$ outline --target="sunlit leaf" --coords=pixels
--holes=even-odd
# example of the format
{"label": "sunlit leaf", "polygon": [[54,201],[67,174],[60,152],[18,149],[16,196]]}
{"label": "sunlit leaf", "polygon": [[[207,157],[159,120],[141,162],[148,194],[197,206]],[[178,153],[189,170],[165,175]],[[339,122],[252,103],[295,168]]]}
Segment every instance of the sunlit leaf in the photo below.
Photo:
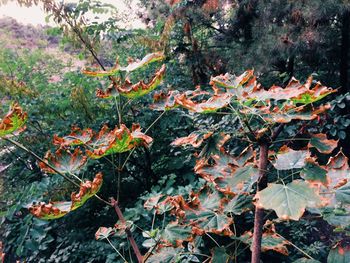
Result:
{"label": "sunlit leaf", "polygon": [[158,204],[160,199],[164,196],[163,194],[160,194],[153,196],[147,199],[145,203],[144,202],[144,207],[145,209],[150,211],[151,210],[156,208]]}
{"label": "sunlit leaf", "polygon": [[209,132],[204,134],[199,132],[192,132],[191,134],[185,137],[178,138],[174,141],[170,144],[172,145],[175,146],[180,146],[191,145],[195,148],[197,148],[202,145],[203,141],[208,138],[213,134],[213,132]]}
{"label": "sunlit leaf", "polygon": [[23,112],[22,108],[16,103],[15,103],[10,106],[9,112],[4,116],[4,117],[0,119],[0,137],[3,137],[11,134],[15,132],[19,132],[23,130],[24,129],[24,125],[27,119],[27,113]]}
{"label": "sunlit leaf", "polygon": [[45,154],[44,160],[51,166],[55,168],[55,170],[48,166],[43,162],[39,162],[39,166],[43,172],[55,174],[56,170],[61,173],[66,174],[73,174],[77,172],[85,165],[87,161],[87,157],[83,155],[82,151],[77,147],[72,154],[69,150],[59,149],[53,154],[49,151]]}
{"label": "sunlit leaf", "polygon": [[337,147],[338,141],[334,140],[328,140],[326,134],[322,134],[320,133],[318,134],[313,134],[311,137],[308,147],[314,147],[320,152],[325,154],[329,154]]}
{"label": "sunlit leaf", "polygon": [[320,261],[312,259],[307,258],[303,257],[305,258],[300,258],[292,262],[295,263],[321,263]]}
{"label": "sunlit leaf", "polygon": [[255,81],[255,79],[253,75],[253,70],[249,70],[237,77],[228,73],[224,75],[220,75],[215,77],[211,77],[211,79],[210,84],[229,89],[236,89],[241,86],[248,82],[253,77]]}
{"label": "sunlit leaf", "polygon": [[270,209],[274,210],[279,218],[284,220],[289,219],[298,220],[302,216],[304,212],[306,207],[318,207],[323,205],[323,201],[314,188],[309,184],[303,181],[296,180],[286,185],[270,183],[268,187],[261,191],[256,194],[257,203],[256,204],[257,206],[262,207],[266,209]]}
{"label": "sunlit leaf", "polygon": [[201,91],[198,87],[198,89],[192,92],[182,94],[175,97],[175,101],[177,105],[181,106],[191,111],[198,113],[211,113],[223,108],[225,108],[230,103],[232,95],[231,95],[227,93],[223,93],[211,95],[207,100],[199,102],[196,102],[195,99],[200,96],[204,95],[208,95],[208,93]]}
{"label": "sunlit leaf", "polygon": [[101,240],[105,239],[114,234],[114,229],[111,227],[100,227],[95,234],[95,239],[97,240]]}
{"label": "sunlit leaf", "polygon": [[126,67],[121,67],[120,70],[130,72],[136,70],[145,66],[151,63],[163,60],[165,59],[164,53],[162,52],[154,52],[156,53],[151,53],[146,55],[142,60],[133,62],[131,63]]}
{"label": "sunlit leaf", "polygon": [[169,110],[174,108],[178,106],[176,103],[175,99],[178,95],[179,97],[179,92],[175,90],[176,91],[169,91],[167,95],[163,92],[158,93],[154,94],[153,98],[154,102],[150,107],[151,109],[161,111]]}
{"label": "sunlit leaf", "polygon": [[82,73],[88,76],[97,77],[109,76],[113,76],[117,74],[121,71],[125,71],[130,72],[143,67],[150,63],[162,60],[165,58],[164,54],[161,52],[155,52],[157,53],[152,53],[147,55],[140,61],[136,61],[131,63],[127,66],[125,67],[121,67],[117,61],[115,66],[109,70],[101,70],[103,71],[96,70],[92,70],[86,69],[82,70]]}
{"label": "sunlit leaf", "polygon": [[54,135],[54,138],[53,143],[62,147],[71,146],[83,145],[87,143],[92,139],[93,135],[93,131],[89,128],[82,130],[78,127],[74,127],[73,126],[72,131],[69,135],[62,137],[56,136],[58,135]]}
{"label": "sunlit leaf", "polygon": [[135,84],[133,84],[128,80],[126,80],[124,84],[117,87],[117,89],[120,95],[124,96],[130,99],[134,99],[145,95],[151,92],[152,91],[161,84],[165,74],[165,63],[155,74],[152,78],[148,83],[143,82],[145,81],[140,81]]}
{"label": "sunlit leaf", "polygon": [[84,203],[98,192],[102,184],[102,174],[98,172],[92,182],[90,181],[85,181],[81,183],[80,188],[78,193],[72,193],[71,197],[71,201],[63,202],[51,202],[47,204],[45,203],[32,204],[29,208],[30,213],[39,218],[45,220],[57,219],[78,208],[85,204]]}
{"label": "sunlit leaf", "polygon": [[276,169],[279,170],[285,170],[303,168],[305,165],[305,159],[309,156],[309,152],[306,150],[295,151],[291,149],[286,146],[283,146],[279,151],[276,156],[276,160],[273,164]]}
{"label": "sunlit leaf", "polygon": [[123,123],[120,128],[117,127],[113,130],[109,130],[107,126],[103,126],[98,135],[89,142],[89,150],[87,150],[87,153],[90,158],[96,159],[115,153],[122,153],[130,150],[137,146],[142,145],[146,146],[152,142],[152,138],[142,133],[139,125],[134,125],[131,132]]}

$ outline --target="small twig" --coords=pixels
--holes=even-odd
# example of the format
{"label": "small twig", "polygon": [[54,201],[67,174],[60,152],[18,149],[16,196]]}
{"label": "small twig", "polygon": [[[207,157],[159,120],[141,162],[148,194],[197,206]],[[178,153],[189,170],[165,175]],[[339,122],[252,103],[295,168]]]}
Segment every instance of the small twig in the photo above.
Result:
{"label": "small twig", "polygon": [[122,259],[126,262],[128,261],[123,257],[123,256],[118,250],[111,242],[107,236],[106,238],[107,240],[110,245]]}

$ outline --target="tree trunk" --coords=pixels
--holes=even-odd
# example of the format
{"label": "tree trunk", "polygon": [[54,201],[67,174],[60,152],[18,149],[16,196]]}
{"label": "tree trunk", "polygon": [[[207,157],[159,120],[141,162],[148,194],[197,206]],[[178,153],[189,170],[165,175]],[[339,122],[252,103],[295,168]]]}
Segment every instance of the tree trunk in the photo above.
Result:
{"label": "tree trunk", "polygon": [[[251,263],[260,263],[261,246],[261,242],[264,222],[264,212],[263,208],[256,207],[255,209],[254,230],[253,235],[252,252],[252,256]],[[268,154],[269,144],[266,142],[261,142],[259,152],[260,152],[259,163],[259,177],[257,187],[257,192],[267,187],[267,178],[266,173],[268,161]]]}
{"label": "tree trunk", "polygon": [[342,17],[341,36],[341,40],[340,61],[340,83],[341,87],[340,91],[342,95],[348,91],[349,91],[348,76],[348,70],[349,64],[348,66],[349,45],[349,37],[350,31],[349,33],[350,25],[350,11],[348,10],[347,10],[343,12]]}

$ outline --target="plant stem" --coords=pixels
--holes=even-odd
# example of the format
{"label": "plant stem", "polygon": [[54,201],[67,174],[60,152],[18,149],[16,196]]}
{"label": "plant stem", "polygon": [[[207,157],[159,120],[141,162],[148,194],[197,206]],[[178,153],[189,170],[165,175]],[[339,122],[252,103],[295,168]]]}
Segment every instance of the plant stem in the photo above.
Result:
{"label": "plant stem", "polygon": [[122,259],[126,262],[128,261],[123,257],[123,256],[111,242],[107,236],[106,238],[107,240],[110,245]]}
{"label": "plant stem", "polygon": [[60,172],[54,167],[48,163],[43,159],[20,143],[9,138],[4,137],[3,139],[7,141],[21,149],[30,154],[35,158],[46,165],[47,166],[65,179],[67,180],[73,184],[78,187],[80,187],[80,185],[64,174]]}
{"label": "plant stem", "polygon": [[[139,263],[141,263],[143,262],[143,258],[130,230],[128,227],[125,231],[127,235],[127,237],[131,245]],[[113,198],[111,200],[111,204],[112,204],[118,217],[122,224],[126,222],[121,210],[119,206],[117,201]]]}
{"label": "plant stem", "polygon": [[[252,252],[252,256],[251,263],[260,263],[261,245],[262,236],[264,221],[264,209],[257,206],[255,207],[254,230],[253,235]],[[257,192],[267,187],[267,178],[266,173],[268,161],[268,154],[269,144],[266,142],[261,142],[259,150],[260,155],[259,160],[259,177],[257,185]]]}

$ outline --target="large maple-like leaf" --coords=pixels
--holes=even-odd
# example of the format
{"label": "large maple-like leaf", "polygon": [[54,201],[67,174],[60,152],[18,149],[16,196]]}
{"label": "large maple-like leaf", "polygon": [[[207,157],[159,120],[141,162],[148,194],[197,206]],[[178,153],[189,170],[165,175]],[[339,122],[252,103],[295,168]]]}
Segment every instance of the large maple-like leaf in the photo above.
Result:
{"label": "large maple-like leaf", "polygon": [[45,154],[44,160],[51,166],[56,169],[55,170],[50,167],[43,162],[38,162],[39,166],[43,172],[55,174],[55,173],[59,172],[63,174],[73,174],[79,171],[86,163],[87,157],[83,155],[82,151],[77,147],[72,154],[69,150],[59,149],[53,154],[49,151]]}
{"label": "large maple-like leaf", "polygon": [[99,190],[102,184],[102,174],[98,172],[92,182],[90,181],[85,181],[81,183],[80,188],[78,193],[71,193],[71,201],[58,202],[42,203],[34,204],[29,207],[29,211],[35,216],[41,219],[47,220],[59,218],[76,209],[80,207],[90,198],[96,194]]}
{"label": "large maple-like leaf", "polygon": [[277,170],[286,170],[302,168],[305,166],[305,161],[309,156],[309,151],[305,150],[296,151],[286,146],[283,146],[278,152],[276,156],[276,161],[272,163]]}
{"label": "large maple-like leaf", "polygon": [[[284,255],[288,256],[288,250],[286,246],[290,243],[285,239],[278,235],[273,224],[272,224],[268,226],[268,227],[264,232],[262,236],[261,247],[262,252],[265,252],[271,250],[275,251]],[[252,245],[253,237],[253,233],[249,231],[241,235],[238,239],[247,244]],[[266,221],[269,222],[271,221]]]}
{"label": "large maple-like leaf", "polygon": [[[176,96],[175,99],[176,104],[196,113],[210,113],[226,107],[230,103],[231,99],[231,95],[227,93],[222,93],[211,95],[209,93],[201,91],[199,87],[198,89],[192,92],[189,92]],[[200,101],[198,102],[194,100],[198,97],[203,95],[207,95],[211,96],[206,100]]]}
{"label": "large maple-like leaf", "polygon": [[164,229],[161,235],[162,240],[174,246],[179,246],[185,241],[190,241],[192,238],[192,229],[190,226],[186,225],[180,225],[176,220],[175,222],[169,223]]}
{"label": "large maple-like leaf", "polygon": [[147,145],[152,142],[152,138],[142,133],[139,125],[134,125],[131,132],[123,123],[120,128],[116,127],[114,130],[110,130],[106,125],[102,127],[98,135],[89,142],[89,150],[87,150],[87,153],[90,158],[97,159],[110,154],[117,153],[122,153],[130,150],[137,146],[142,144]]}
{"label": "large maple-like leaf", "polygon": [[315,183],[320,183],[326,186],[328,185],[329,181],[329,179],[327,175],[327,170],[319,164],[317,162],[314,158],[306,158],[305,161],[305,165],[302,170],[300,176],[304,179],[310,182]]}
{"label": "large maple-like leaf", "polygon": [[336,140],[328,140],[326,134],[322,134],[320,133],[318,134],[312,134],[308,146],[309,148],[314,147],[320,152],[325,154],[329,154],[337,147],[338,143],[338,141]]}
{"label": "large maple-like leaf", "polygon": [[161,92],[154,94],[153,98],[154,102],[150,107],[151,109],[161,111],[169,110],[174,108],[178,106],[175,99],[179,94],[179,91],[175,91],[169,91],[167,94],[163,92]]}
{"label": "large maple-like leaf", "polygon": [[327,170],[327,175],[330,181],[329,186],[330,188],[335,189],[340,187],[344,185],[348,182],[350,181],[350,172],[348,162],[348,158],[344,155],[342,151],[339,151],[335,156],[331,157],[330,158],[326,166]]}
{"label": "large maple-like leaf", "polygon": [[182,146],[191,145],[195,148],[197,148],[202,145],[203,141],[213,135],[213,132],[209,132],[204,134],[196,131],[197,132],[193,132],[189,135],[185,137],[182,137],[178,138],[171,143],[171,145],[176,146]]}
{"label": "large maple-like leaf", "polygon": [[1,119],[0,120],[0,137],[3,137],[11,134],[17,131],[17,132],[22,130],[24,129],[24,125],[27,119],[27,113],[23,112],[22,108],[16,103],[15,103],[10,106],[9,112]]}
{"label": "large maple-like leaf", "polygon": [[112,84],[104,91],[98,88],[95,95],[100,98],[107,99],[115,97],[119,95],[119,94],[130,99],[134,99],[145,95],[149,93],[154,90],[158,86],[159,86],[163,79],[165,74],[165,65],[163,65],[154,75],[148,83],[143,82],[145,81],[140,81],[134,84],[128,79],[125,80],[123,84]]}
{"label": "large maple-like leaf", "polygon": [[166,247],[162,247],[162,248],[155,252],[147,259],[147,263],[161,263],[159,262],[166,263],[170,263],[179,262],[181,256],[180,251],[181,253],[181,249],[180,248]]}
{"label": "large maple-like leaf", "polygon": [[77,127],[73,127],[71,132],[68,136],[60,137],[56,135],[54,135],[53,143],[56,145],[63,147],[72,146],[83,145],[87,143],[92,139],[93,135],[93,131],[89,128],[82,130],[81,129]]}
{"label": "large maple-like leaf", "polygon": [[125,67],[121,67],[117,61],[116,64],[112,69],[108,70],[104,70],[102,71],[85,69],[81,72],[84,74],[88,76],[97,77],[109,76],[113,76],[117,74],[121,71],[123,71],[130,72],[143,67],[149,64],[150,63],[162,60],[165,58],[164,54],[161,52],[157,52],[146,55],[142,60],[138,61],[132,62],[127,66]]}
{"label": "large maple-like leaf", "polygon": [[329,253],[327,260],[327,263],[347,263],[349,262],[350,254],[350,244],[346,244],[345,241],[343,245],[340,241],[335,247],[333,247]]}
{"label": "large maple-like leaf", "polygon": [[211,156],[215,163],[214,165],[208,165],[206,160],[201,159],[197,163],[195,167],[195,172],[209,182],[213,183],[218,190],[226,194],[235,194],[244,192],[248,192],[251,185],[257,180],[258,176],[258,169],[255,163],[249,160],[255,156],[251,148],[247,148],[241,155],[236,158],[226,153],[223,149],[217,154]]}
{"label": "large maple-like leaf", "polygon": [[302,216],[304,212],[306,207],[314,208],[315,207],[319,207],[325,204],[324,202],[315,189],[309,184],[304,181],[296,180],[286,185],[270,183],[268,187],[261,191],[256,194],[257,206],[262,208],[274,210],[279,218],[284,220],[289,219],[298,220]]}
{"label": "large maple-like leaf", "polygon": [[185,224],[192,226],[192,233],[196,235],[202,235],[205,233],[214,233],[220,235],[225,235],[230,236],[233,234],[229,227],[232,223],[232,218],[228,217],[224,212],[224,204],[226,200],[222,198],[219,192],[210,190],[207,186],[199,192],[192,192],[190,196],[190,201],[186,202],[181,196],[177,197],[174,197],[164,200],[172,206],[172,213],[178,217],[184,225]]}

